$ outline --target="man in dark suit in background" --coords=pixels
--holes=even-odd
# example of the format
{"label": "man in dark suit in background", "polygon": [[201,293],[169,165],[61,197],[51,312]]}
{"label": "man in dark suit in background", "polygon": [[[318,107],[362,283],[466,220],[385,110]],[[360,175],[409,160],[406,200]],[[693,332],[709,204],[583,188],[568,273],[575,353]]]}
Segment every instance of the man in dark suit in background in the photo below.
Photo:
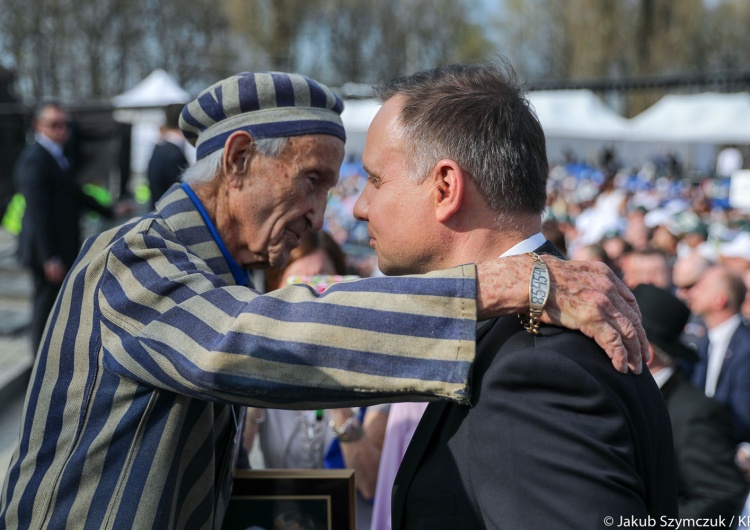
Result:
{"label": "man in dark suit in background", "polygon": [[688,292],[688,304],[692,312],[703,319],[708,333],[697,349],[700,359],[693,370],[691,383],[703,390],[707,396],[727,405],[732,415],[736,442],[750,441],[750,326],[742,322],[740,310],[746,295],[746,288],[742,279],[725,266],[717,265],[708,269]]}
{"label": "man in dark suit in background", "polygon": [[164,107],[165,123],[161,130],[161,141],[155,146],[148,166],[147,173],[151,197],[151,208],[155,208],[155,204],[168,189],[175,183],[179,182],[180,177],[188,165],[184,150],[185,146],[185,139],[179,127],[179,118],[183,105],[179,104],[175,104]]}
{"label": "man in dark suit in background", "polygon": [[69,116],[65,109],[57,103],[47,102],[40,106],[34,117],[35,142],[27,147],[21,154],[15,168],[16,183],[26,202],[26,207],[19,236],[18,256],[20,263],[31,270],[34,283],[34,294],[31,330],[33,352],[38,349],[47,318],[66,275],[76,258],[80,247],[80,215],[84,209],[93,210],[109,218],[127,213],[130,207],[118,205],[115,209],[103,206],[82,191],[71,169],[71,163],[62,152],[69,137]]}
{"label": "man in dark suit in background", "polygon": [[[530,253],[529,267],[534,269],[529,307],[518,307],[528,318],[505,317],[482,323],[477,330],[478,349],[471,406],[430,403],[406,453],[393,488],[393,529],[596,528],[626,520],[677,516],[676,480],[671,432],[665,404],[650,374],[622,374],[612,370],[602,349],[581,334],[539,324],[537,317],[549,284],[541,253],[555,253],[540,231],[546,196],[547,165],[544,135],[509,66],[467,66],[453,65],[394,80],[375,89],[384,104],[369,127],[363,161],[369,180],[353,211],[357,218],[368,222],[371,246],[377,251],[379,268],[388,275],[418,273],[502,255]],[[502,281],[526,282],[520,277]]]}
{"label": "man in dark suit in background", "polygon": [[692,386],[679,367],[678,361],[693,362],[698,360],[697,353],[682,342],[680,337],[690,314],[689,309],[669,292],[652,285],[645,284],[636,287],[633,291],[640,308],[651,349],[651,359],[648,366],[666,401],[671,420],[677,465],[679,514],[681,518],[714,518],[723,517],[727,520],[738,514],[747,492],[747,486],[734,460],[735,450],[734,431],[729,412],[723,404],[705,396],[702,391]]}

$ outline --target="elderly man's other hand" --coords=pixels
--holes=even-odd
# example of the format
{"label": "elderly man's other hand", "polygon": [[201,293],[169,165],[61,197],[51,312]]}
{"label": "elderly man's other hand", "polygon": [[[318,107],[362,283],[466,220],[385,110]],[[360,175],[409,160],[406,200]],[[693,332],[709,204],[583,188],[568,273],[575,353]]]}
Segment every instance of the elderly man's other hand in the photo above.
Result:
{"label": "elderly man's other hand", "polygon": [[[643,360],[648,360],[650,356],[645,332],[641,324],[641,316],[634,297],[629,289],[619,280],[608,266],[598,262],[565,261],[546,254],[543,258],[548,267],[552,286],[549,297],[541,316],[541,322],[578,330],[592,338],[606,351],[616,369],[621,372],[631,371],[637,374],[641,372]],[[477,265],[477,282],[478,286],[477,303],[478,319],[482,320],[514,313],[527,314],[529,310],[529,284],[532,261],[526,254],[487,261]]]}
{"label": "elderly man's other hand", "polygon": [[62,284],[67,273],[67,269],[66,267],[60,258],[55,256],[43,262],[44,275],[46,280],[51,283],[58,284]]}
{"label": "elderly man's other hand", "polygon": [[120,218],[128,216],[132,214],[135,209],[135,205],[130,201],[124,201],[116,203],[113,207],[113,214],[115,218]]}

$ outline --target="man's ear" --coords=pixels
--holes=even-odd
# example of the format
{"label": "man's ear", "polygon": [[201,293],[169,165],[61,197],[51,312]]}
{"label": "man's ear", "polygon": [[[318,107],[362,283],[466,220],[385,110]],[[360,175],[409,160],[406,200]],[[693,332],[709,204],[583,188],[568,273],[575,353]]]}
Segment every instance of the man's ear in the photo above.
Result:
{"label": "man's ear", "polygon": [[647,361],[647,366],[649,369],[653,367],[655,357],[654,350],[653,346],[649,343],[650,358],[648,362]]}
{"label": "man's ear", "polygon": [[466,189],[466,180],[468,176],[455,161],[448,159],[443,159],[436,164],[431,173],[432,187],[436,219],[443,224],[454,215],[459,212],[464,196]]}
{"label": "man's ear", "polygon": [[233,187],[240,187],[246,177],[252,158],[255,153],[254,145],[254,141],[251,135],[245,131],[236,131],[229,136],[225,143],[224,151],[222,159],[222,164],[223,174],[227,180],[228,184]]}

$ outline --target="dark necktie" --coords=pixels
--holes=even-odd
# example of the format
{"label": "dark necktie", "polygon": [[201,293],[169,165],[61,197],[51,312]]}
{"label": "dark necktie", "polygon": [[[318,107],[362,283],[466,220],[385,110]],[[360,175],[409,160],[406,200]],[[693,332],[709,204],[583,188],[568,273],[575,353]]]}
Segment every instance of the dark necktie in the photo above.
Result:
{"label": "dark necktie", "polygon": [[61,168],[65,171],[66,171],[70,168],[70,164],[67,158],[62,154],[61,154],[56,157],[56,159]]}

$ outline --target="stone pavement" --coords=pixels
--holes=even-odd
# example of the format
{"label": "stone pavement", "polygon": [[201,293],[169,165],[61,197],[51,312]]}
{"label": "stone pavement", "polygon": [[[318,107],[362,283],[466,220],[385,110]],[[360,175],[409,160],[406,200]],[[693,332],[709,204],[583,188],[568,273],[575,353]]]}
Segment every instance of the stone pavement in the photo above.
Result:
{"label": "stone pavement", "polygon": [[31,315],[32,282],[29,274],[17,265],[15,257],[16,238],[0,227],[0,485],[4,480],[6,471],[18,438],[23,401],[33,361],[28,331]]}

